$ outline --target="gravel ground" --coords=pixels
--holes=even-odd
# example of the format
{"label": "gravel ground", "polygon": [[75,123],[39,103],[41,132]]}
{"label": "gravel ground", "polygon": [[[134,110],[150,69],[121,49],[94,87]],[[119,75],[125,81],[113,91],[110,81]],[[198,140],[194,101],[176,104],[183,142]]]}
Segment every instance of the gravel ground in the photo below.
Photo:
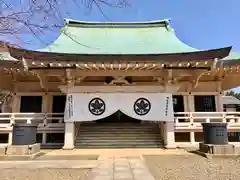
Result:
{"label": "gravel ground", "polygon": [[147,165],[150,171],[157,180],[240,180],[240,157],[236,158],[219,158],[207,159],[197,155],[181,156],[183,155],[153,155],[151,156],[144,156]]}
{"label": "gravel ground", "polygon": [[87,174],[90,171],[86,169],[3,169],[5,170],[1,170],[0,176],[0,180],[84,180],[84,178]]}
{"label": "gravel ground", "polygon": [[[157,180],[240,180],[240,157],[236,158],[221,158],[207,159],[197,155],[149,155],[144,157],[147,165],[150,171]],[[4,169],[0,170],[0,180],[86,180],[86,176],[90,170],[88,169]]]}

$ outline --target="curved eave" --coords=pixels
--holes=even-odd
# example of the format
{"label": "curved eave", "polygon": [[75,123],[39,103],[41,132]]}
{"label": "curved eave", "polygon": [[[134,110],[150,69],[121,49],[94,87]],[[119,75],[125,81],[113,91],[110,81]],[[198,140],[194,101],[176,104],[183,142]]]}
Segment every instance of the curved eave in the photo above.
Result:
{"label": "curved eave", "polygon": [[232,47],[223,47],[225,48],[214,49],[203,51],[201,51],[178,53],[152,54],[129,54],[125,55],[107,54],[106,55],[100,54],[72,54],[58,53],[42,52],[22,49],[16,48],[9,48],[10,52],[11,55],[16,58],[19,59],[23,57],[26,59],[38,60],[45,61],[83,61],[96,62],[119,61],[146,61],[144,62],[151,61],[187,61],[206,60],[217,59],[215,58],[221,59],[229,55],[230,52]]}
{"label": "curved eave", "polygon": [[11,56],[9,52],[0,52],[0,67],[9,67],[16,68],[21,66],[21,62],[17,59],[15,59],[15,58]]}
{"label": "curved eave", "polygon": [[229,55],[229,56],[226,57],[217,63],[218,68],[219,67],[234,66],[240,66],[240,53],[231,52]]}

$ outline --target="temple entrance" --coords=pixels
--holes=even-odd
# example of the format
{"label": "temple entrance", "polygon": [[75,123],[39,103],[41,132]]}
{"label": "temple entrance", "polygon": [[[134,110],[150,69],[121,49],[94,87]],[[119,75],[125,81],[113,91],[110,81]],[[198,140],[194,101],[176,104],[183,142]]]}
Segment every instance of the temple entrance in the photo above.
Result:
{"label": "temple entrance", "polygon": [[159,124],[156,122],[144,121],[144,123],[140,120],[132,118],[124,114],[119,111],[103,119],[98,120],[89,122],[81,122],[81,124],[76,124],[76,132],[75,147],[78,148],[156,148],[163,147],[163,140],[160,131]]}
{"label": "temple entrance", "polygon": [[135,119],[130,117],[126,115],[120,111],[117,111],[117,112],[103,119],[97,120],[94,122],[98,123],[120,123],[118,124],[125,123],[133,123],[138,124],[142,122],[141,120]]}
{"label": "temple entrance", "polygon": [[172,121],[174,117],[173,116],[172,99],[172,94],[168,93],[69,93],[67,96],[65,121],[74,122],[75,124],[75,148],[156,148],[163,147],[163,135],[160,124],[160,121]]}

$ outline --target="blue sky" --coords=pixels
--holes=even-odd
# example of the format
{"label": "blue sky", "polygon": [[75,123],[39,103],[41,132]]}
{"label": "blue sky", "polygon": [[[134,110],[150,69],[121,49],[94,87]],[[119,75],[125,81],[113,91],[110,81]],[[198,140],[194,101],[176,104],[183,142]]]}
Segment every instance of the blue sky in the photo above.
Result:
{"label": "blue sky", "polygon": [[[199,1],[187,0],[128,0],[130,5],[130,6],[123,8],[111,8],[102,6],[105,14],[108,18],[107,20],[102,14],[95,5],[90,13],[85,7],[77,8],[74,3],[68,3],[68,5],[64,5],[70,13],[64,17],[85,21],[128,21],[148,21],[166,19],[171,19],[171,24],[180,40],[195,48],[202,49],[208,49],[229,46],[233,46],[233,51],[240,51],[240,42],[239,38],[240,32],[240,15],[239,10],[240,4],[240,0],[232,0],[228,1],[224,0],[203,0]],[[56,31],[56,33],[46,34],[44,38],[53,40],[57,38],[58,34]]]}

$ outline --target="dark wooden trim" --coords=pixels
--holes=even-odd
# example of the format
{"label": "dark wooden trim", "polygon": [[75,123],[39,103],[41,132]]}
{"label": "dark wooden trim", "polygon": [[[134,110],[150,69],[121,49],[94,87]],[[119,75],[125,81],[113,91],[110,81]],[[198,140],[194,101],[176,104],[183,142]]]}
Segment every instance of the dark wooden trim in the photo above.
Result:
{"label": "dark wooden trim", "polygon": [[9,49],[11,54],[14,58],[21,59],[23,56],[26,60],[29,59],[41,61],[49,61],[54,62],[61,61],[65,61],[88,62],[110,62],[114,61],[119,62],[161,62],[165,61],[174,62],[178,62],[195,61],[200,60],[198,61],[212,60],[216,58],[221,59],[229,55],[232,47],[228,47],[204,51],[200,51],[181,53],[158,54],[129,54],[125,55],[113,54],[105,54],[107,55],[99,54],[69,54],[59,53],[41,52],[22,49],[10,47]]}
{"label": "dark wooden trim", "polygon": [[195,69],[204,70],[211,70],[211,67],[203,67],[205,66],[201,67],[182,67],[176,66],[178,67],[164,67],[164,69],[168,69],[181,70],[197,70]]}
{"label": "dark wooden trim", "polygon": [[[27,69],[32,70],[42,70],[47,69],[51,70],[52,69],[56,70],[67,69],[77,69],[77,67],[75,66],[57,67],[50,67],[46,66],[44,67],[36,66],[34,67],[30,67]],[[162,67],[165,69],[169,69],[184,70],[209,70],[212,68],[208,67]]]}

